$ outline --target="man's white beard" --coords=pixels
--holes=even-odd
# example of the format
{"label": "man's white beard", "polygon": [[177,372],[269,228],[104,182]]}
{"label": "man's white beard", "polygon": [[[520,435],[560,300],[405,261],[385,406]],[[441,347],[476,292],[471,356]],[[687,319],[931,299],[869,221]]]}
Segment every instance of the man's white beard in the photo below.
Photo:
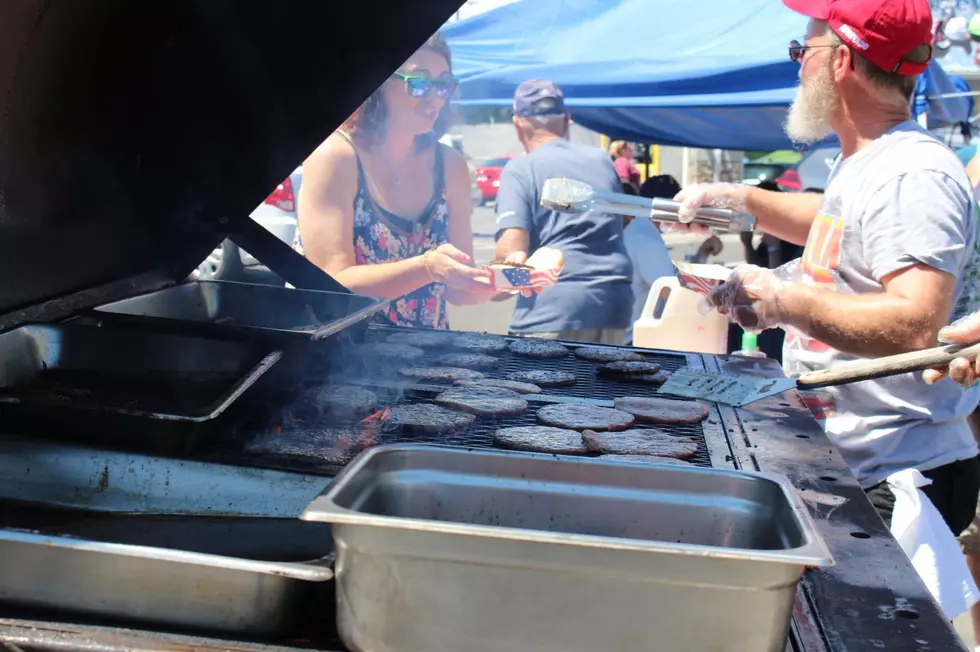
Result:
{"label": "man's white beard", "polygon": [[833,85],[829,67],[823,64],[815,75],[801,84],[791,105],[785,128],[787,135],[795,142],[803,144],[811,144],[822,140],[832,133],[830,119],[831,113],[838,101],[836,90]]}

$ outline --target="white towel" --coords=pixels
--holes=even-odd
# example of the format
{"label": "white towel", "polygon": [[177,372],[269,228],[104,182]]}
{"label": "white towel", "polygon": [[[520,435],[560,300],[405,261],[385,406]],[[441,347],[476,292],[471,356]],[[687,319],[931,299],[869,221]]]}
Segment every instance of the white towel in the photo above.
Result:
{"label": "white towel", "polygon": [[935,507],[920,488],[932,483],[916,469],[909,469],[890,475],[887,480],[896,498],[890,530],[950,622],[980,600],[980,592],[970,573],[956,538]]}

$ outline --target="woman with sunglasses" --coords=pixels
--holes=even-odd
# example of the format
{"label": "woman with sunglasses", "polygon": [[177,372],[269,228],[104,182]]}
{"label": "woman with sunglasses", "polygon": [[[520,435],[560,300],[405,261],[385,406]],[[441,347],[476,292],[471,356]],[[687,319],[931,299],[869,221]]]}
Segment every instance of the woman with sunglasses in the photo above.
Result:
{"label": "woman with sunglasses", "polygon": [[495,296],[490,272],[472,266],[471,198],[469,169],[461,154],[437,141],[447,129],[451,111],[448,102],[457,84],[452,75],[450,54],[444,39],[438,34],[430,38],[305,161],[298,205],[299,225],[296,246],[307,258],[356,294],[393,299],[385,315],[394,325],[449,329],[445,303],[468,304],[484,302]]}

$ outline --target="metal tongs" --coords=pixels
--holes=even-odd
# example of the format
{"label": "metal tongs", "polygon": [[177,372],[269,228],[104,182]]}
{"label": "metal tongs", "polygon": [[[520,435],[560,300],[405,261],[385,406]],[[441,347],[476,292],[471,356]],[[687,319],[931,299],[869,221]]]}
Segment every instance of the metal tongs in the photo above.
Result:
{"label": "metal tongs", "polygon": [[[551,210],[568,214],[580,214],[592,211],[647,218],[662,222],[680,223],[678,212],[680,204],[674,201],[658,198],[651,199],[620,193],[596,191],[588,183],[568,178],[553,178],[546,180],[542,190],[541,205]],[[694,223],[722,231],[754,231],[756,219],[752,216],[726,209],[704,207],[697,210]]]}

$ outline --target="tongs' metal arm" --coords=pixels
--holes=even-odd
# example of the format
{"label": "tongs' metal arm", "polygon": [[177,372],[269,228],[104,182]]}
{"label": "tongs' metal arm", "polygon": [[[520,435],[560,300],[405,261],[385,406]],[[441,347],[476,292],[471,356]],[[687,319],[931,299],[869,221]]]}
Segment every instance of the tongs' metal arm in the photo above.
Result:
{"label": "tongs' metal arm", "polygon": [[[651,199],[618,193],[595,191],[591,201],[593,210],[637,217],[644,217],[663,222],[679,223],[678,212],[680,206],[679,202],[658,198]],[[756,219],[752,216],[727,209],[703,207],[697,210],[694,223],[724,231],[754,231]]]}

